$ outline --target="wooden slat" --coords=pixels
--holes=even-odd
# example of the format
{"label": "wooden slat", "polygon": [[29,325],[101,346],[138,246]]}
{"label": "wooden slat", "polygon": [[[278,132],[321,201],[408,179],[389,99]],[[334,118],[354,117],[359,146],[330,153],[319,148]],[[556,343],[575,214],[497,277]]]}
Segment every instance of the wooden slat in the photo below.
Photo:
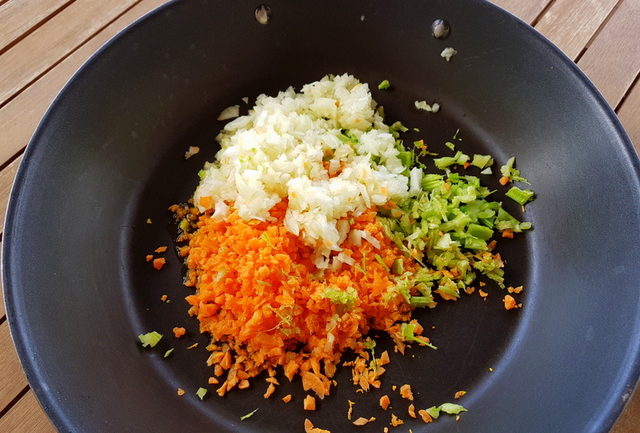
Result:
{"label": "wooden slat", "polygon": [[618,0],[591,0],[587,1],[565,0],[556,0],[536,25],[536,29],[557,45],[568,57],[575,60],[580,53],[618,2]]}
{"label": "wooden slat", "polygon": [[6,213],[6,209],[8,202],[11,189],[17,170],[23,157],[19,157],[6,167],[0,172],[0,227],[3,227]]}
{"label": "wooden slat", "polygon": [[6,415],[0,418],[0,431],[6,433],[56,433],[56,429],[41,408],[33,392],[29,390]]}
{"label": "wooden slat", "polygon": [[[3,410],[27,385],[27,380],[24,374],[13,345],[10,335],[8,323],[6,321],[0,325],[0,354],[0,410]],[[1,433],[6,431],[0,428]]]}
{"label": "wooden slat", "polygon": [[640,0],[624,0],[593,41],[578,63],[581,68],[590,78],[613,108],[617,106],[640,71],[640,25]]}
{"label": "wooden slat", "polygon": [[614,426],[613,427],[610,433],[637,433],[640,425],[640,387],[636,385],[636,390]]}
{"label": "wooden slat", "polygon": [[20,0],[18,1],[11,1],[0,6],[0,51],[37,25],[70,0]]}
{"label": "wooden slat", "polygon": [[77,0],[51,19],[8,50],[0,58],[0,104],[18,92],[57,62],[72,51],[138,0],[101,1],[89,0]]}
{"label": "wooden slat", "polygon": [[504,9],[526,22],[530,24],[533,22],[544,9],[551,0],[493,0],[494,3]]}
{"label": "wooden slat", "polygon": [[[618,112],[618,115],[630,138],[634,145],[639,156],[640,154],[640,80],[634,86],[621,106]],[[638,396],[640,400],[640,392],[638,392]]]}
{"label": "wooden slat", "polygon": [[[2,278],[0,278],[0,321],[4,318],[6,314],[4,302],[4,290],[2,280]],[[0,241],[0,251],[2,247],[2,241]],[[1,346],[0,345],[0,350],[4,350],[5,349]]]}
{"label": "wooden slat", "polygon": [[87,42],[75,52],[22,92],[0,110],[0,164],[4,163],[23,148],[27,143],[52,100],[70,77],[93,53],[109,39],[138,18],[166,2],[168,0],[143,0]]}

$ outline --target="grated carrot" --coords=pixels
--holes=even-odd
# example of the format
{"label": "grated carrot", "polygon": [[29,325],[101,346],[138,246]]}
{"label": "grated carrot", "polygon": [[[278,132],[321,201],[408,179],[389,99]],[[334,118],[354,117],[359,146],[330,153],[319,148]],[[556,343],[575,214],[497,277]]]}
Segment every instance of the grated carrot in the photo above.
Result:
{"label": "grated carrot", "polygon": [[175,338],[179,338],[185,335],[186,333],[186,329],[183,327],[174,327],[173,329],[173,333],[175,337]]}
{"label": "grated carrot", "polygon": [[402,398],[413,401],[412,400],[414,399],[410,384],[405,384],[400,387],[400,394]]}
{"label": "grated carrot", "polygon": [[384,394],[386,395],[381,396],[379,400],[379,404],[380,406],[383,410],[387,410],[390,404],[390,400],[388,396],[389,395]]}
{"label": "grated carrot", "polygon": [[154,256],[152,255],[146,255],[145,259],[147,263],[148,262],[149,262],[153,260]]}
{"label": "grated carrot", "polygon": [[[224,220],[217,219],[206,213],[198,216],[196,232],[183,235],[188,244],[179,249],[187,267],[186,286],[195,287],[196,292],[185,299],[191,306],[189,313],[200,321],[200,332],[210,334],[213,342],[207,348],[213,353],[208,362],[218,377],[227,372],[227,378],[217,392],[222,396],[239,384],[238,374],[244,374],[249,380],[264,371],[280,368],[289,380],[300,375],[304,391],[311,391],[321,399],[328,395],[333,384],[332,378],[344,351],[352,348],[360,358],[354,365],[355,383],[364,391],[381,386],[380,377],[385,370],[382,366],[389,363],[389,355],[384,351],[379,359],[369,361],[368,352],[364,346],[364,336],[373,329],[391,332],[399,327],[398,323],[410,319],[411,308],[402,295],[388,291],[396,283],[388,267],[374,260],[366,261],[366,273],[348,265],[325,273],[323,281],[315,277],[314,250],[288,231],[283,224],[288,202],[282,201],[271,210],[272,221],[242,220],[234,211]],[[366,241],[357,246],[347,240],[341,245],[342,253],[359,263],[377,254],[390,263],[400,259],[408,272],[417,269],[417,264],[405,256],[386,235],[375,217],[377,209],[373,208],[352,219],[351,229],[366,231],[378,240],[379,248]],[[348,310],[322,295],[327,288],[357,289],[358,301]]]}
{"label": "grated carrot", "polygon": [[161,246],[153,250],[157,253],[162,253],[166,252],[168,247],[166,246]]}
{"label": "grated carrot", "polygon": [[157,258],[153,260],[153,267],[157,270],[161,270],[164,266],[166,263],[166,262],[165,258]]}
{"label": "grated carrot", "polygon": [[292,399],[292,395],[290,394],[288,394],[282,398],[282,401],[285,403],[289,403]]}
{"label": "grated carrot", "polygon": [[304,398],[303,403],[303,409],[309,411],[315,411],[316,409],[316,402],[314,397],[310,395],[308,395]]}

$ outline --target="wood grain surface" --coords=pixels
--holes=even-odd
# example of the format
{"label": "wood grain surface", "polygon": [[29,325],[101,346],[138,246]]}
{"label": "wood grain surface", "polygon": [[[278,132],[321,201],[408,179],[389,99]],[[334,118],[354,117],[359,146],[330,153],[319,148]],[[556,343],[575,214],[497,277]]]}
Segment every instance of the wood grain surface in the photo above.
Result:
{"label": "wood grain surface", "polygon": [[[0,132],[0,223],[4,222],[5,211],[12,183],[21,160],[21,155],[37,125],[55,96],[77,69],[101,46],[133,21],[162,4],[166,0],[0,0]],[[530,24],[557,45],[585,72],[619,116],[638,152],[640,147],[640,0],[494,0],[496,4]],[[0,307],[0,433],[49,433],[55,430],[28,385],[13,346],[3,303]],[[634,393],[611,433],[640,433],[640,392]]]}

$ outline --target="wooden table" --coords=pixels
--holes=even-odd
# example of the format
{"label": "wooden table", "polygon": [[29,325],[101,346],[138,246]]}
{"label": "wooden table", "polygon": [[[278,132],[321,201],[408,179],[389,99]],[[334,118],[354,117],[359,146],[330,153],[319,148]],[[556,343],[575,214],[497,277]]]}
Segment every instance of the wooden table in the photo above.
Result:
{"label": "wooden table", "polygon": [[[5,210],[11,186],[25,146],[49,104],[68,79],[99,47],[133,21],[162,4],[167,0],[0,0],[0,224],[4,221]],[[640,150],[640,0],[494,0],[497,4],[530,24],[561,48],[592,80],[618,115],[635,145]],[[55,432],[54,428],[40,407],[27,382],[14,350],[2,302],[0,306],[0,432],[21,432],[28,433]],[[636,391],[611,433],[635,433],[640,431],[640,393]]]}

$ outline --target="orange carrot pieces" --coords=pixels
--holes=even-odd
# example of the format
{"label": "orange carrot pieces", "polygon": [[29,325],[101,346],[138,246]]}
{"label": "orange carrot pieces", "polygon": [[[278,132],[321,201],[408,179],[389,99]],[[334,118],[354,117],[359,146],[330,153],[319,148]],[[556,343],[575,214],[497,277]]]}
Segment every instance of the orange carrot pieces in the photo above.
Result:
{"label": "orange carrot pieces", "polygon": [[462,390],[458,391],[457,391],[454,396],[455,399],[459,399],[460,398],[466,394],[466,391]]}
{"label": "orange carrot pieces", "polygon": [[418,411],[418,414],[421,418],[424,423],[431,423],[433,420],[426,410],[423,409]]}
{"label": "orange carrot pieces", "polygon": [[285,403],[289,403],[292,399],[292,395],[290,394],[288,394],[282,398],[282,401]]}
{"label": "orange carrot pieces", "polygon": [[408,413],[410,417],[415,418],[416,418],[415,407],[413,404],[410,404],[408,407]]}
{"label": "orange carrot pieces", "polygon": [[177,338],[179,338],[185,335],[186,333],[186,329],[183,327],[174,327],[173,330],[174,336]]}
{"label": "orange carrot pieces", "polygon": [[396,415],[392,413],[391,416],[391,422],[390,424],[394,427],[404,424],[404,421],[396,416]]}
{"label": "orange carrot pieces", "polygon": [[414,399],[410,384],[405,384],[400,387],[400,394],[402,398],[413,401],[412,400]]}
{"label": "orange carrot pieces", "polygon": [[509,310],[522,307],[521,306],[521,304],[517,304],[515,299],[510,295],[505,295],[503,299],[504,307],[507,310]]}
{"label": "orange carrot pieces", "polygon": [[304,423],[305,433],[332,433],[328,430],[322,429],[315,427],[309,419],[305,419]]}
{"label": "orange carrot pieces", "polygon": [[373,417],[369,418],[360,417],[354,421],[353,422],[354,425],[359,426],[363,426],[370,422],[376,421],[374,420],[377,418]]}
{"label": "orange carrot pieces", "polygon": [[390,398],[386,394],[382,396],[381,396],[379,400],[379,404],[380,406],[383,410],[387,410],[390,405]]}
{"label": "orange carrot pieces", "polygon": [[161,246],[157,248],[154,251],[157,253],[163,253],[167,251],[167,246]]}
{"label": "orange carrot pieces", "polygon": [[208,379],[208,383],[213,385],[218,384],[219,384],[219,380],[215,377],[209,377]]}
{"label": "orange carrot pieces", "polygon": [[499,183],[504,186],[505,185],[506,185],[510,182],[510,178],[506,176],[502,176],[499,180]]}
{"label": "orange carrot pieces", "polygon": [[164,266],[166,263],[166,262],[165,258],[157,258],[153,260],[153,267],[157,270],[161,270]]}
{"label": "orange carrot pieces", "polygon": [[310,395],[308,395],[304,398],[303,405],[303,409],[308,411],[312,411],[316,410],[316,402],[314,397]]}
{"label": "orange carrot pieces", "polygon": [[514,233],[512,229],[506,229],[502,231],[501,236],[504,238],[510,238],[510,239],[514,238]]}
{"label": "orange carrot pieces", "polygon": [[182,388],[178,388],[177,390],[177,394],[178,396],[182,396],[186,393],[185,392]]}
{"label": "orange carrot pieces", "polygon": [[275,391],[275,385],[271,383],[267,388],[267,389],[263,396],[265,399],[270,397]]}

